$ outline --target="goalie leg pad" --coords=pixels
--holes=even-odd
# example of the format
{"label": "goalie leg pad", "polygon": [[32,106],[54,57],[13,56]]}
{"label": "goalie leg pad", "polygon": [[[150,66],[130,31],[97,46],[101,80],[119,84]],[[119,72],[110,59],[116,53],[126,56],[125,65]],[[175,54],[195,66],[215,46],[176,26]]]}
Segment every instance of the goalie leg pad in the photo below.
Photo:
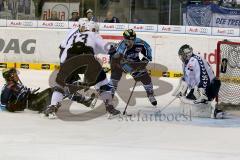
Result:
{"label": "goalie leg pad", "polygon": [[186,97],[182,97],[180,98],[182,109],[183,107],[183,114],[189,115],[193,117],[207,118],[211,118],[212,113],[214,109],[214,107],[212,107],[211,103],[203,103],[195,104],[194,100],[187,99]]}

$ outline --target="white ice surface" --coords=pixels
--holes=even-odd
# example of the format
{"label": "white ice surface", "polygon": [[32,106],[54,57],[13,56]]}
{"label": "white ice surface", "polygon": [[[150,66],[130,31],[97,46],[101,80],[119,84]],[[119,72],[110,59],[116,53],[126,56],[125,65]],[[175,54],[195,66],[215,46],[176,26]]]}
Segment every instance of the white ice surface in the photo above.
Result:
{"label": "white ice surface", "polygon": [[[22,113],[16,113],[0,112],[0,160],[96,160],[150,160],[154,159],[163,160],[240,160],[240,118],[236,116],[231,116],[227,119],[221,120],[205,119],[193,118],[192,121],[179,122],[175,121],[170,122],[166,121],[143,121],[144,119],[129,121],[117,119],[107,120],[106,115],[87,121],[64,121],[60,119],[50,120],[41,117],[36,112],[26,111]],[[24,84],[33,88],[41,87],[43,89],[48,86],[48,78],[51,72],[43,71],[21,70],[20,76]],[[142,114],[150,114],[156,111],[149,103],[146,99],[138,99],[137,103],[135,107],[129,107],[128,111],[132,113],[136,113],[140,110]],[[159,109],[168,103],[174,97],[169,93],[162,96],[157,96]],[[171,106],[165,109],[163,113],[170,113],[180,111],[177,99]],[[74,103],[71,108],[73,113],[81,113],[89,110],[78,104]],[[176,86],[178,79],[161,78],[162,80],[167,81]],[[120,101],[118,108],[122,111],[125,106],[124,102]],[[1,77],[0,81],[2,86],[4,81]]]}

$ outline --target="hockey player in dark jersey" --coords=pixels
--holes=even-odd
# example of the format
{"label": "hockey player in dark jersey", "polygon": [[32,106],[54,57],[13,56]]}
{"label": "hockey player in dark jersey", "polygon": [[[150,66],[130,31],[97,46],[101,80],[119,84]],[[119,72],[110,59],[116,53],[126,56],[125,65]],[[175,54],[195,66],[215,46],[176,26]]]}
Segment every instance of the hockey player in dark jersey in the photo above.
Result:
{"label": "hockey player in dark jersey", "polygon": [[6,110],[10,112],[21,111],[22,111],[27,108],[27,109],[41,112],[45,106],[49,104],[50,102],[50,97],[52,92],[50,88],[43,90],[45,91],[38,92],[39,88],[34,90],[31,89],[23,85],[20,80],[18,76],[18,71],[14,68],[7,68],[2,71],[3,77],[7,83],[3,86],[1,94],[1,108]]}
{"label": "hockey player in dark jersey", "polygon": [[[141,39],[136,37],[136,34],[134,30],[130,29],[126,30],[125,30],[123,34],[124,40],[121,41],[116,47],[111,49],[109,53],[110,54],[111,64],[111,83],[114,87],[115,89],[113,93],[117,90],[118,83],[122,76],[123,72],[131,74],[135,81],[141,81],[149,99],[152,105],[156,106],[157,105],[157,101],[154,96],[152,80],[146,68],[147,64],[151,61],[152,61],[152,52],[151,48],[148,43]],[[142,60],[141,58],[140,60],[140,52],[143,56]]]}
{"label": "hockey player in dark jersey", "polygon": [[[221,82],[215,76],[213,71],[211,67],[206,60],[205,60],[198,55],[193,53],[193,49],[190,45],[186,44],[182,46],[181,46],[178,53],[179,57],[183,64],[183,71],[184,75],[183,76],[180,80],[179,86],[177,87],[173,93],[173,96],[180,97],[181,101],[190,105],[192,105],[192,108],[201,109],[199,108],[204,108],[205,111],[201,110],[201,113],[204,113],[204,115],[200,115],[200,117],[208,117],[217,118],[222,117],[224,113],[220,110],[215,107],[216,106],[212,107],[210,103],[218,94],[220,88]],[[198,116],[197,113],[193,112],[193,116],[195,114]]]}

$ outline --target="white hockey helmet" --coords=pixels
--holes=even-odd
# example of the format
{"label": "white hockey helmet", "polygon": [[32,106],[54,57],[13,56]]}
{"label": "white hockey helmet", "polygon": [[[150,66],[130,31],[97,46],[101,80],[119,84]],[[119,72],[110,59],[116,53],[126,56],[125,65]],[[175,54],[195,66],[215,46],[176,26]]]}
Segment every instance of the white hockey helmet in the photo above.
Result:
{"label": "white hockey helmet", "polygon": [[90,21],[89,24],[89,31],[93,32],[97,32],[98,34],[99,30],[99,26],[96,22],[92,21]]}
{"label": "white hockey helmet", "polygon": [[89,21],[87,18],[80,18],[79,21],[78,20],[80,30],[84,31],[87,30]]}

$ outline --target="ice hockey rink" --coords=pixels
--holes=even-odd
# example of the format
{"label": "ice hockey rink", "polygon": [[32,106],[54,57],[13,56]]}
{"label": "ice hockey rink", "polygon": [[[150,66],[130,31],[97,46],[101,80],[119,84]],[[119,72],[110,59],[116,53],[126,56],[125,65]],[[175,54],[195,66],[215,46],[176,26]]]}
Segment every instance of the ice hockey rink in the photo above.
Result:
{"label": "ice hockey rink", "polygon": [[[90,109],[74,102],[70,107],[71,114],[68,113],[68,108],[61,108],[60,112],[61,118],[53,120],[41,117],[38,113],[26,110],[25,112],[17,113],[0,112],[0,160],[94,160],[129,160],[144,160],[148,159],[171,160],[240,160],[240,142],[239,138],[240,132],[240,114],[236,112],[229,113],[226,119],[221,119],[195,118],[178,120],[153,120],[144,116],[153,114],[160,110],[173,99],[170,92],[157,96],[158,104],[157,108],[152,107],[146,98],[137,98],[135,106],[129,106],[128,112],[136,115],[140,113],[140,117],[135,117],[131,119],[128,117],[116,118],[109,120],[105,114],[98,116],[99,112],[103,112],[104,108],[100,107],[94,112]],[[50,71],[25,70],[20,70],[19,76],[24,84],[29,87],[34,88],[40,87],[43,89],[48,87],[49,81]],[[166,114],[175,113],[181,113],[181,107],[177,99],[168,107],[161,111]],[[175,87],[178,83],[178,79],[168,78],[159,78],[160,90],[165,87],[165,82]],[[118,97],[118,109],[123,111],[126,104]],[[142,86],[137,86],[136,91],[143,90]],[[123,94],[129,97],[130,91]],[[1,86],[5,83],[1,77]],[[101,103],[98,100],[96,107]]]}

